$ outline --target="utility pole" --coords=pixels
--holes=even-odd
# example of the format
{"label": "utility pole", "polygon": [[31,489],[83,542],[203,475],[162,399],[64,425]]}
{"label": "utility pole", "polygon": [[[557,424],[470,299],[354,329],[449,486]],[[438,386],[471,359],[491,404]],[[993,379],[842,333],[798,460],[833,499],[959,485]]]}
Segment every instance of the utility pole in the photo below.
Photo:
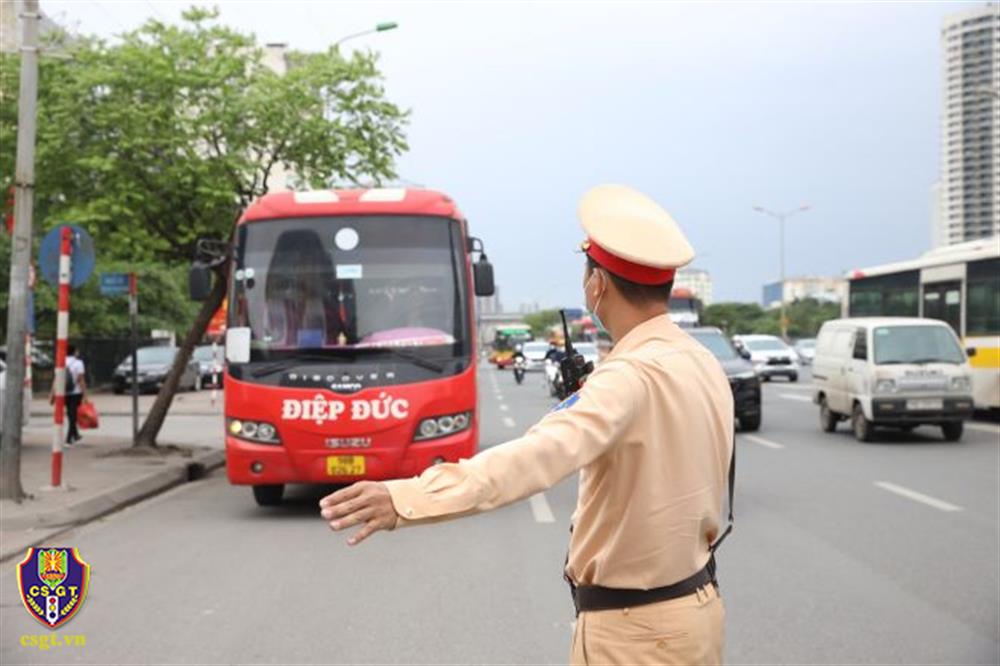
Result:
{"label": "utility pole", "polygon": [[800,212],[808,211],[811,206],[803,205],[798,208],[781,212],[775,212],[759,206],[754,206],[755,211],[779,220],[779,249],[780,283],[781,292],[780,299],[780,326],[781,336],[784,341],[788,342],[788,324],[785,293],[786,274],[785,269],[785,223],[787,219]]}
{"label": "utility pole", "polygon": [[3,432],[0,438],[0,499],[20,500],[24,495],[20,478],[20,465],[25,367],[29,270],[32,246],[32,219],[33,211],[38,69],[38,29],[40,16],[38,0],[23,0],[21,14],[23,33],[21,48],[20,77],[18,107],[18,124],[15,184],[14,222],[8,303],[6,384],[3,410]]}

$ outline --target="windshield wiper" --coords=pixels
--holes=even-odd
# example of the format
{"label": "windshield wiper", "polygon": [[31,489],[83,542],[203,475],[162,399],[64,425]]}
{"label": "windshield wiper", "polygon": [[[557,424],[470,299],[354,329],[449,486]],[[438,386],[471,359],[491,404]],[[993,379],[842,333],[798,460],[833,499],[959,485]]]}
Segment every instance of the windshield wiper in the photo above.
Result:
{"label": "windshield wiper", "polygon": [[256,378],[282,371],[307,363],[324,362],[330,362],[334,357],[341,356],[353,356],[352,350],[342,349],[331,349],[329,354],[302,354],[279,360],[267,365],[257,368],[251,372],[251,375]]}
{"label": "windshield wiper", "polygon": [[915,359],[910,362],[917,364],[942,363],[955,364],[959,363],[957,361],[938,358],[927,358],[923,359]]}

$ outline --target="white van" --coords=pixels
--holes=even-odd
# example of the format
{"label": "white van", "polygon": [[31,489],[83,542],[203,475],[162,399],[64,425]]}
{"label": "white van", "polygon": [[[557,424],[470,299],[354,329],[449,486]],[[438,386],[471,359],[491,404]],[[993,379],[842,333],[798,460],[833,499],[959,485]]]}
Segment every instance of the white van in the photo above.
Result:
{"label": "white van", "polygon": [[813,367],[814,401],[820,408],[820,425],[825,432],[833,432],[839,421],[850,419],[855,436],[859,441],[872,441],[875,427],[891,427],[909,431],[920,425],[940,425],[946,440],[957,441],[962,437],[964,420],[971,416],[973,410],[971,372],[967,356],[952,328],[939,320],[893,317],[832,320],[824,324],[819,333]]}

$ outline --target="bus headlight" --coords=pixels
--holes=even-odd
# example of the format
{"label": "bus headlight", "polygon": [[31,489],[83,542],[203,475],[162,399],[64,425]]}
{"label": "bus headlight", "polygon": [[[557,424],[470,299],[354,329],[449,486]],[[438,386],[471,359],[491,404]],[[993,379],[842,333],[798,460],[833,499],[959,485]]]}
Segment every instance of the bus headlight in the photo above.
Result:
{"label": "bus headlight", "polygon": [[967,376],[959,376],[951,378],[951,389],[956,392],[967,393],[971,391],[971,379]]}
{"label": "bus headlight", "polygon": [[256,443],[269,444],[282,444],[275,427],[270,423],[255,421],[236,419],[228,419],[227,430],[229,434],[235,437]]}
{"label": "bus headlight", "polygon": [[463,412],[455,414],[443,415],[422,420],[419,425],[414,440],[423,441],[448,436],[468,429],[471,423],[471,412]]}

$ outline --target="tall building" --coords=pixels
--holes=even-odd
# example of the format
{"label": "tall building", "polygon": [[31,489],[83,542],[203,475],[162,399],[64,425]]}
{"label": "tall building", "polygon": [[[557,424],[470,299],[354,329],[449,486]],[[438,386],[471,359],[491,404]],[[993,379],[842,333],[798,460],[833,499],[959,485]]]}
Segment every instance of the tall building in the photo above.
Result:
{"label": "tall building", "polygon": [[813,277],[787,278],[782,285],[781,281],[763,285],[762,304],[765,308],[779,307],[782,301],[789,303],[799,300],[814,299],[824,302],[834,303],[841,302],[845,298],[847,289],[846,280],[839,278]]}
{"label": "tall building", "polygon": [[946,16],[941,32],[944,74],[942,126],[941,181],[939,222],[942,228],[936,235],[948,245],[981,238],[1000,235],[1000,96],[1000,4],[993,2],[977,8]]}
{"label": "tall building", "polygon": [[713,301],[713,284],[710,274],[705,270],[685,267],[678,270],[675,277],[674,284],[674,288],[685,288],[691,291],[706,306],[711,305]]}

